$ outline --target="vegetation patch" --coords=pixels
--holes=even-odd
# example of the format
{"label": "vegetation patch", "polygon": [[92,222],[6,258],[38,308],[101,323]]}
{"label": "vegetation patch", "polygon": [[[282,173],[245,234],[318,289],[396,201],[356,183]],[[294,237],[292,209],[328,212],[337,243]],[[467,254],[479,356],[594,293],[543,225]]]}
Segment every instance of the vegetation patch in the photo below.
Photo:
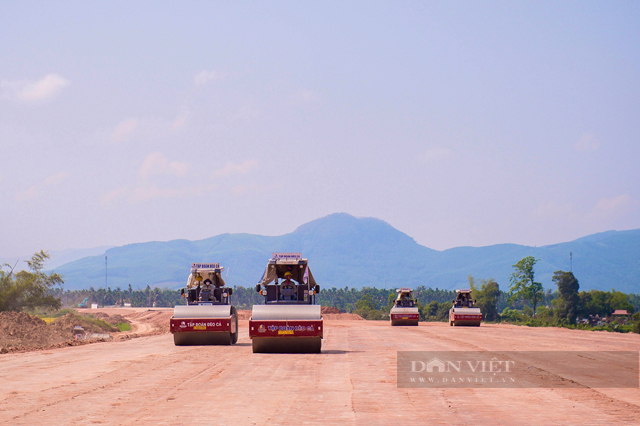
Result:
{"label": "vegetation patch", "polygon": [[116,326],[105,321],[91,316],[69,313],[55,320],[51,326],[59,330],[68,330],[71,336],[72,335],[72,331],[75,326],[79,326],[83,328],[85,332],[94,333],[107,333],[120,331]]}
{"label": "vegetation patch", "polygon": [[18,312],[43,307],[47,307],[57,309],[61,307],[61,301],[51,293],[52,288],[62,284],[63,280],[59,274],[53,273],[47,274],[43,272],[45,260],[50,257],[45,251],[41,251],[32,256],[31,260],[27,261],[29,271],[23,271],[15,272],[14,267],[6,264],[0,268],[0,312],[5,311],[9,311]]}
{"label": "vegetation patch", "polygon": [[117,326],[117,327],[120,332],[130,331],[131,330],[131,326],[130,323],[126,322],[121,322],[115,325]]}

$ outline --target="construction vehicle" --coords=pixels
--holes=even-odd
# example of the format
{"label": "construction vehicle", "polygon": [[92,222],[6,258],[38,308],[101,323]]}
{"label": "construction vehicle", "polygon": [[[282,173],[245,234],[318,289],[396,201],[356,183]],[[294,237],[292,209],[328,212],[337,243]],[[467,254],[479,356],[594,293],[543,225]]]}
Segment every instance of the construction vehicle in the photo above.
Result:
{"label": "construction vehicle", "polygon": [[419,321],[419,312],[416,301],[412,297],[412,288],[400,288],[396,290],[398,294],[390,313],[391,326],[400,326],[404,325],[409,326],[417,326]]}
{"label": "construction vehicle", "polygon": [[88,298],[85,298],[82,302],[78,304],[78,308],[87,308]]}
{"label": "construction vehicle", "polygon": [[453,305],[449,312],[449,322],[450,326],[480,326],[482,319],[482,314],[480,308],[475,307],[475,300],[472,299],[471,290],[465,289],[461,290],[457,290],[456,299],[453,300]]}
{"label": "construction vehicle", "polygon": [[170,331],[173,335],[175,345],[226,345],[235,344],[238,339],[238,316],[235,307],[231,305],[229,300],[233,290],[226,286],[221,274],[224,269],[217,263],[193,263],[186,287],[181,290],[182,297],[186,299],[186,305],[175,305],[173,316],[170,320]]}
{"label": "construction vehicle", "polygon": [[253,305],[249,326],[249,332],[254,353],[320,353],[323,335],[323,321],[320,305],[315,305],[315,296],[320,289],[309,268],[307,259],[303,259],[301,253],[273,253],[260,282],[256,285],[256,289],[265,299],[265,305]]}

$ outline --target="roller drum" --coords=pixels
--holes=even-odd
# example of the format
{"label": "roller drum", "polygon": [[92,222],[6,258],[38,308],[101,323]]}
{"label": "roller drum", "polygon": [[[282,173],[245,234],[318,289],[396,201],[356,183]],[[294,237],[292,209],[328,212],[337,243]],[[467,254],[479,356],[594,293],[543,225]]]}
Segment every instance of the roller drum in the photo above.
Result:
{"label": "roller drum", "polygon": [[286,320],[321,320],[321,305],[289,305],[269,304],[267,305],[254,305],[252,309],[252,315],[251,319],[255,321]]}
{"label": "roller drum", "polygon": [[231,315],[231,310],[232,306],[228,305],[179,305],[174,307],[174,314],[173,316],[175,319],[192,318],[202,319],[207,318],[229,318]]}
{"label": "roller drum", "polygon": [[235,307],[228,305],[189,305],[185,306],[175,306],[173,319],[209,320],[214,319],[228,320],[231,317],[232,324],[231,329],[235,329],[235,334],[228,331],[201,331],[173,332],[175,346],[202,345],[229,345],[237,343],[239,333],[237,313]]}
{"label": "roller drum", "polygon": [[[455,307],[451,309],[453,310],[452,315],[451,312],[449,317],[453,316],[453,320],[450,318],[450,325],[455,326],[480,326],[482,321],[481,312],[480,308],[471,308]],[[464,318],[459,316],[470,316],[468,315],[478,316],[478,318]]]}
{"label": "roller drum", "polygon": [[[390,312],[390,320],[392,326],[417,326],[419,322],[419,309],[416,307],[393,307]],[[412,316],[409,319],[408,316]]]}

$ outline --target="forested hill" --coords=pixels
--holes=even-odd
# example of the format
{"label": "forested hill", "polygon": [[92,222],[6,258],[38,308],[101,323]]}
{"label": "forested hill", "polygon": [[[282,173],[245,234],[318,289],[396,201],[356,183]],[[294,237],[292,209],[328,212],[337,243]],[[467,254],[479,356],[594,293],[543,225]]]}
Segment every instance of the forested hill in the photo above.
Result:
{"label": "forested hill", "polygon": [[[535,265],[536,279],[548,288],[552,287],[551,276],[555,270],[570,270],[569,253],[573,252],[573,271],[583,289],[617,290],[637,293],[640,289],[640,230],[607,232],[592,235],[570,242],[540,247],[505,244],[482,247],[460,247],[442,251],[436,251],[420,245],[409,236],[397,230],[387,223],[376,218],[357,218],[341,212],[304,224],[291,233],[273,237],[245,234],[224,234],[197,241],[180,240],[140,243],[112,248],[106,251],[108,258],[108,286],[114,288],[157,286],[177,288],[185,284],[191,262],[219,262],[228,270],[228,284],[247,287],[252,286],[259,280],[272,252],[300,252],[307,258],[316,280],[325,288],[346,286],[358,288],[369,286],[389,288],[396,286],[424,286],[433,288],[452,289],[465,287],[470,273],[476,278],[495,278],[503,289],[507,288],[513,265],[525,256],[534,256],[541,260]],[[64,276],[66,290],[105,287],[105,258],[101,255],[84,258],[59,267],[54,270]]]}

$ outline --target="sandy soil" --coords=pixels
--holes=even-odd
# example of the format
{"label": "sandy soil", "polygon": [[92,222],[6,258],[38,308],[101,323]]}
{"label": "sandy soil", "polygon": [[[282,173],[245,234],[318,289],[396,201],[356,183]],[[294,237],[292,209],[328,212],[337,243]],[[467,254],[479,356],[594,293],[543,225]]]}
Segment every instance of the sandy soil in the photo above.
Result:
{"label": "sandy soil", "polygon": [[111,342],[41,351],[0,355],[0,424],[24,425],[77,424],[145,425],[276,424],[458,424],[462,425],[511,424],[636,424],[640,414],[640,389],[591,389],[586,387],[566,389],[401,389],[396,386],[396,351],[405,350],[640,350],[640,335],[545,328],[531,328],[506,325],[484,325],[479,328],[452,328],[443,323],[421,323],[419,327],[390,327],[388,323],[357,320],[326,320],[323,354],[294,355],[284,354],[252,354],[246,320],[240,321],[240,339],[236,346],[175,347],[170,334],[162,333],[162,324],[172,313],[164,311],[129,311],[124,314],[137,328],[133,333],[157,333],[133,339],[115,339]]}

